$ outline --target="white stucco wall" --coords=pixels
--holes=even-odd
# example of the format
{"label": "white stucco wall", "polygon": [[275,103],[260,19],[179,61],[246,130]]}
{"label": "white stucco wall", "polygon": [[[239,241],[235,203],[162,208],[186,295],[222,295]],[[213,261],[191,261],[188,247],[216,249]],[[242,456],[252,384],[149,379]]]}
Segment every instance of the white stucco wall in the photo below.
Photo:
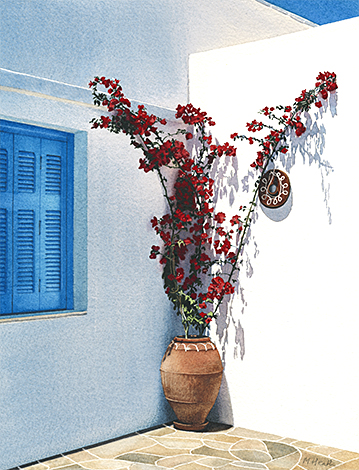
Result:
{"label": "white stucco wall", "polygon": [[[80,205],[81,216],[86,211],[87,226],[80,225],[75,215],[74,227],[75,237],[83,238],[74,259],[75,269],[81,269],[81,276],[75,276],[75,292],[80,291],[81,315],[33,319],[29,321],[0,321],[0,422],[0,466],[3,470],[157,425],[172,419],[172,413],[164,398],[160,381],[159,365],[163,354],[174,333],[180,331],[164,293],[158,264],[149,259],[149,248],[158,241],[149,221],[154,214],[164,210],[162,194],[156,176],[138,171],[139,152],[130,149],[126,136],[111,135],[106,131],[90,130],[89,120],[100,113],[92,104],[90,91],[14,74],[1,72],[1,118],[75,133],[75,158],[84,158],[85,167],[79,167],[75,160],[75,192],[81,178],[77,173],[87,172],[87,192],[75,195],[75,204]],[[169,118],[173,115],[168,110],[156,108],[156,112]],[[6,86],[22,82],[23,90]],[[37,89],[46,88],[47,94],[40,94]],[[80,286],[84,280],[88,291]]]}
{"label": "white stucco wall", "polygon": [[19,0],[2,0],[0,14],[1,34],[0,67],[44,78],[56,80],[78,86],[87,86],[88,81],[97,74],[120,78],[129,96],[140,101],[173,108],[179,103],[187,103],[188,54],[271,37],[311,28],[308,25],[254,0],[182,0],[122,0],[118,2],[107,0],[92,1],[88,0],[39,0],[35,2]]}
{"label": "white stucco wall", "polygon": [[[358,375],[359,359],[357,290],[359,257],[357,246],[359,227],[357,220],[356,174],[359,170],[356,117],[359,101],[357,91],[358,63],[351,54],[358,39],[359,19],[352,19],[281,37],[190,56],[190,99],[193,104],[207,110],[217,123],[213,131],[222,143],[233,132],[246,133],[245,124],[255,118],[263,120],[256,112],[265,106],[292,104],[302,89],[314,86],[318,72],[329,70],[338,74],[338,104],[333,101],[325,113],[316,109],[310,114],[319,127],[310,126],[310,132],[293,142],[294,146],[281,167],[288,172],[292,183],[293,206],[287,218],[279,222],[271,221],[259,208],[240,278],[241,294],[222,312],[212,333],[223,353],[226,380],[212,416],[239,426],[355,451],[359,451],[359,382]],[[237,172],[227,160],[229,176],[223,183],[217,208],[232,211],[250,197],[242,188],[251,162],[256,158],[256,149],[244,142],[238,144]],[[326,163],[333,168],[326,171]],[[296,159],[293,167],[290,159]]]}
{"label": "white stucco wall", "polygon": [[95,114],[87,84],[97,74],[120,78],[129,98],[163,107],[156,110],[163,118],[173,115],[168,109],[188,100],[188,54],[309,29],[311,26],[253,0],[199,1],[132,1],[48,0],[29,2],[3,0],[0,11],[0,56],[0,118],[73,132],[75,136],[75,153],[81,161],[76,167],[75,181],[87,181],[87,192],[77,185],[76,202],[80,216],[75,221],[75,234],[77,238],[75,292],[79,305],[86,315],[21,322],[0,323],[0,423],[0,470],[122,435],[170,420],[173,415],[164,399],[160,383],[159,366],[162,355],[171,337],[180,331],[163,291],[159,268],[148,256],[150,246],[158,242],[148,222],[155,213],[162,214],[163,200],[156,177],[137,171],[139,154],[129,149],[127,138],[99,131],[91,131],[88,122]]}

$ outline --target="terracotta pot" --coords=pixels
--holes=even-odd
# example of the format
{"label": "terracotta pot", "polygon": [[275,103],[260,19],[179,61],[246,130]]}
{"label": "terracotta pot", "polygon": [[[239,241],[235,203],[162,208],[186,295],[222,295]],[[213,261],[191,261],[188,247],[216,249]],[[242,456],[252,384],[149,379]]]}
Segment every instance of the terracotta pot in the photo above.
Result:
{"label": "terracotta pot", "polygon": [[164,394],[176,415],[178,420],[174,422],[175,428],[189,430],[203,430],[208,423],[206,419],[215,402],[220,388],[223,371],[222,363],[217,348],[211,341],[209,337],[202,337],[192,336],[187,339],[180,337],[175,337],[168,347],[162,361],[160,370]]}

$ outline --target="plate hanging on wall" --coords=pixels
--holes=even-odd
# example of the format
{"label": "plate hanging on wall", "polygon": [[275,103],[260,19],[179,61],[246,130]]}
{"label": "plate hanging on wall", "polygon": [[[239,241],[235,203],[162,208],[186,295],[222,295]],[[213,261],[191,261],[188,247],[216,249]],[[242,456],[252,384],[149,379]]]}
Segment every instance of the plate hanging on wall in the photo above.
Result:
{"label": "plate hanging on wall", "polygon": [[288,176],[284,171],[273,168],[264,174],[259,187],[259,198],[263,212],[271,219],[275,221],[280,221],[287,217],[291,209],[292,203],[292,196],[290,180]]}

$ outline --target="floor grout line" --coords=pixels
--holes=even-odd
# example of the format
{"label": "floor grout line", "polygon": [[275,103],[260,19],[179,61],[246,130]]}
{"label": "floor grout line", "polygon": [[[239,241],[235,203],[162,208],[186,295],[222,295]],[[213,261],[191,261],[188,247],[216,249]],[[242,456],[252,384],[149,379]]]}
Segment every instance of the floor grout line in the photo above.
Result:
{"label": "floor grout line", "polygon": [[[359,461],[359,453],[354,452],[285,437],[267,438],[265,433],[258,437],[261,433],[240,428],[230,427],[226,429],[213,425],[212,431],[197,433],[176,430],[171,426],[166,424],[161,426],[142,431],[138,431],[124,437],[110,440],[100,444],[81,448],[71,452],[66,452],[45,460],[38,460],[30,464],[16,467],[10,470],[25,470],[30,466],[35,467],[31,470],[64,470],[76,464],[80,469],[115,470],[130,470],[132,466],[138,468],[158,469],[163,468],[169,469],[180,467],[184,470],[196,468],[195,464],[201,465],[205,469],[221,470],[215,463],[236,466],[240,463],[249,470],[255,468],[255,463],[261,463],[263,470],[271,468],[267,465],[276,461],[283,466],[283,470],[308,470],[311,464],[310,459],[316,458],[321,459],[322,465],[330,470],[334,470],[343,463],[348,465],[352,462]],[[49,462],[58,458],[68,459],[61,465],[54,467]],[[83,460],[75,460],[71,457],[83,451],[89,459]],[[347,457],[354,457],[346,461],[334,456],[341,452],[348,452]],[[174,463],[173,467],[162,467],[160,462],[169,459],[166,463]],[[128,454],[133,454],[133,461],[119,458]],[[136,437],[132,449],[129,439]],[[195,441],[192,446],[183,443],[190,440]],[[86,465],[86,462],[95,462],[99,465]],[[320,453],[327,447],[329,454]],[[296,443],[306,445],[306,447],[298,447]],[[334,465],[330,465],[331,461],[339,462]],[[156,446],[161,446],[157,454]],[[238,443],[242,443],[239,447],[235,447]],[[263,458],[271,459],[263,462]],[[114,465],[110,465],[110,461],[114,461]],[[163,449],[165,455],[159,452]],[[293,464],[293,458],[298,461]],[[319,452],[314,451],[317,447]],[[152,448],[154,453],[149,452]],[[286,451],[290,453],[281,454]]]}

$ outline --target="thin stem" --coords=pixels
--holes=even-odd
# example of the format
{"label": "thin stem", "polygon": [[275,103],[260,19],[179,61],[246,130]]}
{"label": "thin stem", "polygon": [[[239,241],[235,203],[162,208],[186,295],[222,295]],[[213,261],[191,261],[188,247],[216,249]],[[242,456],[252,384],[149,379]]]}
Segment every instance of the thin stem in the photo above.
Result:
{"label": "thin stem", "polygon": [[[254,211],[254,207],[256,206],[256,201],[259,189],[266,170],[269,164],[273,159],[273,155],[276,153],[278,145],[282,139],[280,139],[276,146],[272,151],[271,155],[267,159],[265,164],[261,175],[259,179],[257,179],[256,186],[253,197],[250,203],[248,212],[244,222],[242,233],[239,244],[237,253],[228,278],[228,282],[230,282],[235,272],[238,268],[237,266],[239,257],[243,248],[245,242],[245,238],[247,231],[250,226],[251,222],[251,215]],[[224,294],[223,293],[218,301],[213,313],[215,315],[219,308],[224,298]],[[285,128],[282,134],[284,136],[286,128]]]}

